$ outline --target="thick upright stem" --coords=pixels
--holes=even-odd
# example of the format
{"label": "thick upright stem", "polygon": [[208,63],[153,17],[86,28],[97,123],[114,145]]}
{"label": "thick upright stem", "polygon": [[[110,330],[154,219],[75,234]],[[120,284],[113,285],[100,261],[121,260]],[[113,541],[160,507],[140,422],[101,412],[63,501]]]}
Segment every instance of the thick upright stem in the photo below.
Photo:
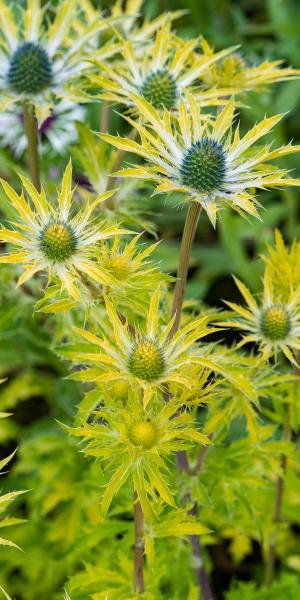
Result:
{"label": "thick upright stem", "polygon": [[[173,337],[179,328],[184,297],[184,293],[187,280],[190,256],[196,232],[201,211],[201,205],[196,202],[192,202],[189,206],[187,214],[182,237],[177,277],[172,307],[171,316],[175,316],[173,326],[169,334],[169,340]],[[213,595],[207,573],[204,564],[199,536],[195,535],[189,536],[193,552],[195,578],[199,587],[199,600],[213,600]],[[192,473],[189,463],[187,455],[185,451],[179,451],[176,456],[178,469],[180,473]],[[198,515],[198,507],[195,503],[190,512],[194,515]],[[190,494],[185,494],[184,503],[191,502]]]}
{"label": "thick upright stem", "polygon": [[143,515],[142,508],[140,503],[137,499],[137,495],[134,491],[134,517],[135,533],[134,556],[134,566],[135,588],[136,592],[140,593],[144,592],[144,553],[143,530]]}
{"label": "thick upright stem", "polygon": [[193,551],[193,556],[195,560],[195,565],[194,570],[195,578],[199,588],[199,600],[214,600],[212,590],[210,584],[209,578],[207,574],[203,560],[201,544],[198,536],[194,535],[189,536],[190,541]]}
{"label": "thick upright stem", "polygon": [[175,314],[175,319],[169,337],[171,339],[178,329],[180,324],[182,305],[183,305],[184,293],[189,267],[189,260],[192,247],[196,232],[201,211],[201,205],[196,202],[192,202],[189,206],[186,218],[181,245],[177,278],[174,295],[171,314],[172,318]]}
{"label": "thick upright stem", "polygon": [[[270,586],[273,580],[276,560],[276,544],[277,530],[282,518],[282,505],[284,490],[284,478],[286,473],[287,461],[287,455],[281,455],[280,464],[282,475],[278,477],[276,484],[274,508],[273,513],[273,522],[275,531],[274,532],[272,540],[269,546],[266,566],[265,581],[266,585]],[[284,430],[284,439],[288,442],[291,438],[291,428],[288,422]]]}
{"label": "thick upright stem", "polygon": [[40,166],[38,144],[38,131],[37,122],[34,111],[34,108],[31,104],[25,103],[23,108],[24,120],[24,126],[27,138],[27,142],[28,162],[31,179],[33,184],[39,192],[41,188],[40,177]]}
{"label": "thick upright stem", "polygon": [[101,109],[101,117],[100,128],[102,133],[107,133],[109,130],[110,118],[111,108],[111,104],[108,102],[104,101],[102,104]]}

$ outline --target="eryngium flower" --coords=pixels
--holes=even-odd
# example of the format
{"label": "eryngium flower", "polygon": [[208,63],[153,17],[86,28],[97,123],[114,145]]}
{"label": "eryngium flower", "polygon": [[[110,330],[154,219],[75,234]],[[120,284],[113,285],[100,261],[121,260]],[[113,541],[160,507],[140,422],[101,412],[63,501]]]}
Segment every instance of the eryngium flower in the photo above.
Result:
{"label": "eryngium flower", "polygon": [[299,186],[300,181],[287,176],[289,171],[266,164],[272,159],[294,152],[300,152],[300,146],[287,145],[271,151],[271,144],[258,148],[252,146],[281,120],[282,115],[276,115],[261,121],[240,138],[239,128],[232,129],[235,109],[233,100],[229,101],[214,121],[203,113],[193,97],[188,93],[189,103],[188,109],[184,101],[180,101],[179,114],[173,116],[170,122],[170,113],[166,110],[162,116],[145,100],[136,95],[132,96],[146,125],[126,117],[132,126],[140,133],[141,143],[106,134],[99,134],[101,138],[120,149],[135,153],[145,158],[148,163],[119,171],[114,176],[132,177],[151,180],[156,184],[156,193],[177,192],[183,194],[183,201],[198,201],[206,211],[214,226],[220,202],[226,203],[241,214],[245,212],[257,216],[257,202],[254,189],[267,189],[289,185]]}
{"label": "eryngium flower", "polygon": [[157,288],[159,284],[172,280],[172,278],[160,272],[151,259],[151,256],[157,247],[158,243],[143,247],[140,243],[142,233],[133,237],[129,242],[124,244],[124,240],[116,238],[111,246],[106,245],[102,247],[97,256],[97,260],[115,280],[115,284],[110,286],[106,286],[105,293],[121,311],[127,314],[128,308],[133,315],[144,314],[148,308],[149,300],[149,295],[152,296],[153,290]]}
{"label": "eryngium flower", "polygon": [[91,214],[96,207],[110,196],[112,192],[108,192],[98,197],[95,201],[76,212],[72,208],[74,190],[72,190],[72,167],[70,162],[65,171],[60,192],[58,194],[58,202],[56,208],[49,203],[43,189],[39,193],[26,177],[21,178],[24,187],[31,200],[30,204],[26,201],[23,191],[20,196],[14,191],[6,181],[1,180],[4,191],[21,219],[12,225],[12,230],[5,227],[0,228],[0,241],[17,246],[18,252],[5,254],[0,256],[0,263],[12,263],[24,265],[25,270],[18,280],[18,285],[22,284],[39,271],[47,271],[49,281],[58,278],[63,286],[74,299],[80,300],[80,295],[75,282],[82,276],[87,276],[104,285],[114,284],[114,278],[100,264],[96,264],[95,257],[96,248],[98,243],[109,238],[128,232],[115,225],[113,226],[91,222]]}
{"label": "eryngium flower", "polygon": [[112,336],[104,335],[99,337],[84,329],[76,329],[77,333],[95,347],[93,352],[81,352],[79,348],[72,356],[76,362],[92,363],[95,367],[99,367],[99,376],[97,376],[94,368],[94,380],[99,383],[117,380],[126,380],[134,386],[144,391],[144,403],[147,404],[154,391],[166,389],[166,384],[175,384],[179,386],[189,386],[189,380],[182,373],[182,367],[187,364],[206,364],[206,358],[200,357],[194,343],[216,330],[208,327],[209,317],[203,316],[196,319],[178,331],[170,341],[168,338],[174,319],[169,322],[164,328],[161,323],[159,304],[160,292],[158,288],[151,298],[145,329],[132,331],[127,322],[122,321],[111,301],[107,297],[106,306],[109,320],[113,328]]}
{"label": "eryngium flower", "polygon": [[263,356],[267,359],[271,356],[277,355],[278,351],[282,351],[286,357],[292,364],[298,365],[293,352],[300,350],[300,287],[294,290],[291,290],[287,301],[278,300],[273,291],[273,283],[270,278],[267,270],[264,277],[264,289],[262,302],[258,303],[245,285],[237,279],[235,280],[239,290],[246,302],[247,306],[243,307],[235,303],[225,302],[235,313],[233,320],[226,321],[225,325],[243,330],[247,332],[239,344],[239,347],[249,342],[258,343]]}
{"label": "eryngium flower", "polygon": [[[107,27],[107,23],[98,15],[91,21],[81,5],[80,0],[62,0],[58,3],[54,20],[46,27],[45,8],[42,8],[40,0],[27,0],[26,8],[18,7],[17,11],[5,0],[0,0],[1,48],[0,52],[1,66],[0,85],[1,95],[0,109],[4,110],[15,102],[29,100],[38,108],[43,106],[47,111],[52,104],[54,98],[78,99],[83,96],[78,89],[71,89],[71,85],[81,73],[88,68],[87,60],[91,51],[95,46],[96,37],[99,31]],[[112,51],[113,44],[105,47],[105,53]]]}
{"label": "eryngium flower", "polygon": [[135,490],[141,503],[146,516],[154,516],[158,507],[157,503],[162,501],[172,506],[175,505],[173,495],[168,483],[168,465],[172,456],[179,449],[187,449],[194,444],[201,445],[210,443],[209,438],[201,433],[197,428],[193,411],[186,409],[178,400],[173,398],[166,404],[162,400],[159,404],[150,402],[146,410],[140,402],[140,394],[130,392],[128,396],[125,407],[119,407],[114,404],[92,412],[92,424],[84,422],[80,427],[67,429],[71,434],[82,438],[84,445],[84,453],[88,456],[92,456],[100,460],[105,469],[109,464],[109,471],[113,473],[111,479],[108,483],[102,497],[101,506],[103,516],[107,513],[113,498],[128,479],[132,477]]}
{"label": "eryngium flower", "polygon": [[175,36],[167,22],[158,32],[154,41],[144,46],[141,56],[141,48],[130,41],[123,41],[121,49],[123,60],[118,62],[115,68],[104,62],[94,61],[100,70],[99,74],[91,72],[89,77],[92,87],[100,89],[99,97],[114,102],[121,102],[130,107],[134,105],[132,93],[144,98],[157,109],[165,108],[169,110],[178,108],[180,98],[186,89],[191,89],[198,95],[201,106],[212,105],[218,105],[222,103],[222,91],[211,90],[207,91],[201,88],[200,77],[211,65],[231,52],[232,48],[209,54],[195,52],[198,45],[198,40],[184,41]]}
{"label": "eryngium flower", "polygon": [[[244,92],[261,90],[274,83],[294,79],[300,76],[300,71],[289,67],[283,67],[284,60],[277,60],[273,61],[265,60],[259,64],[253,65],[248,64],[241,54],[236,53],[225,57],[217,63],[211,64],[207,70],[203,73],[203,82],[207,89],[214,88],[218,90],[226,90],[231,94],[240,94]],[[214,51],[206,42],[206,53],[213,55]]]}

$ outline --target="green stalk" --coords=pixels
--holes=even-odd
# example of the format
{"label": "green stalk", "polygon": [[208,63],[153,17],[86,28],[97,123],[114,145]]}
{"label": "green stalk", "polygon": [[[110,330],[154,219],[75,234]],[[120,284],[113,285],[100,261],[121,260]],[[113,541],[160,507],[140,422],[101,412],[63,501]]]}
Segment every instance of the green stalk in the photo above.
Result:
{"label": "green stalk", "polygon": [[111,111],[111,106],[110,102],[108,102],[104,101],[101,106],[101,114],[100,129],[102,133],[106,133],[109,132],[110,117]]}
{"label": "green stalk", "polygon": [[41,188],[40,175],[40,166],[38,144],[38,133],[37,120],[36,120],[34,108],[32,104],[25,103],[23,108],[24,122],[24,126],[27,139],[28,165],[31,178],[33,184],[39,192]]}
{"label": "green stalk", "polygon": [[201,205],[197,202],[191,202],[189,206],[186,218],[182,237],[177,277],[171,312],[171,317],[176,316],[171,330],[169,334],[169,339],[171,339],[178,329],[180,324],[183,301],[189,266],[190,255],[196,232],[201,211]]}
{"label": "green stalk", "polygon": [[[170,340],[178,330],[180,323],[185,290],[188,273],[190,256],[201,212],[201,205],[195,201],[190,203],[186,217],[181,244],[177,277],[174,294],[171,312],[171,317],[175,317],[173,325],[169,335]],[[199,536],[189,535],[195,565],[194,570],[195,578],[199,587],[199,600],[213,600],[213,594],[211,588],[209,579],[204,564]],[[177,454],[177,466],[180,473],[185,473],[192,474],[187,455],[185,451],[179,451]],[[190,514],[198,515],[198,505],[194,504]],[[185,494],[184,503],[191,502],[190,494]]]}

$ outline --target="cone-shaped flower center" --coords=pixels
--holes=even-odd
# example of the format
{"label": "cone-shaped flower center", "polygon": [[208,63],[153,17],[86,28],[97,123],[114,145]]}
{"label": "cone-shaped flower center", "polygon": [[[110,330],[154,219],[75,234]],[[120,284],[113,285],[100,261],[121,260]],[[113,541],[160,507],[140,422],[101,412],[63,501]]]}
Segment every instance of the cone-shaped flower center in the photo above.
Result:
{"label": "cone-shaped flower center", "polygon": [[246,67],[245,61],[244,61],[242,57],[237,54],[232,54],[231,56],[227,56],[221,61],[220,66],[223,69],[225,77],[227,75],[228,78],[243,72],[243,71]]}
{"label": "cone-shaped flower center", "polygon": [[183,159],[181,166],[181,179],[183,184],[196,190],[202,193],[208,193],[220,187],[223,182],[226,170],[226,160],[225,153],[222,146],[215,141],[206,137],[194,143],[187,151]]}
{"label": "cone-shaped flower center", "polygon": [[284,306],[280,305],[273,305],[265,310],[261,318],[261,331],[264,336],[271,341],[278,341],[283,340],[287,337],[290,332],[291,327],[290,318],[287,310]]}
{"label": "cone-shaped flower center", "polygon": [[45,226],[40,235],[40,249],[49,260],[53,262],[63,262],[69,258],[75,253],[77,245],[77,239],[75,234],[72,229],[68,224],[60,222],[52,223]]}
{"label": "cone-shaped flower center", "polygon": [[131,433],[131,437],[132,443],[136,446],[142,446],[142,448],[147,449],[151,448],[155,442],[156,433],[155,428],[151,422],[152,421],[138,421],[132,428]]}
{"label": "cone-shaped flower center", "polygon": [[131,266],[126,256],[122,255],[111,255],[107,260],[105,265],[117,279],[122,281],[127,279],[131,271]]}
{"label": "cone-shaped flower center", "polygon": [[120,400],[125,401],[128,395],[129,390],[129,386],[127,381],[121,380],[114,383],[111,394],[114,400]]}
{"label": "cone-shaped flower center", "polygon": [[145,339],[136,344],[133,348],[129,357],[128,366],[130,372],[135,376],[145,381],[150,382],[157,380],[161,377],[165,369],[165,361],[163,351],[154,341]]}
{"label": "cone-shaped flower center", "polygon": [[43,47],[38,44],[31,42],[26,42],[16,50],[12,56],[7,77],[9,86],[19,94],[37,94],[49,87],[52,81],[52,63]]}
{"label": "cone-shaped flower center", "polygon": [[164,107],[168,109],[174,108],[178,94],[177,84],[172,74],[165,69],[162,69],[149,74],[146,78],[141,88],[141,92],[146,100],[151,103],[154,108],[159,108]]}

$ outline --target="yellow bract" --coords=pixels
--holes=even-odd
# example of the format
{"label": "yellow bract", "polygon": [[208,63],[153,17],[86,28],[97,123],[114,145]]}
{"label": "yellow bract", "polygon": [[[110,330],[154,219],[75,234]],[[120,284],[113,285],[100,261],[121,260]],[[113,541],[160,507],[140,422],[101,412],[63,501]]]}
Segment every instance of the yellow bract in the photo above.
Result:
{"label": "yellow bract", "polygon": [[282,235],[279,230],[275,230],[275,246],[268,244],[268,254],[262,256],[268,272],[271,280],[272,278],[274,292],[278,298],[284,301],[288,301],[289,296],[292,289],[297,289],[300,284],[300,244],[299,240],[295,239],[289,248],[284,242]]}
{"label": "yellow bract", "polygon": [[[71,434],[82,438],[85,443],[84,451],[86,455],[96,457],[105,464],[109,464],[113,474],[103,494],[101,505],[103,515],[106,514],[114,497],[132,475],[135,491],[147,518],[155,516],[161,501],[170,506],[175,506],[175,501],[168,482],[168,458],[179,446],[182,450],[194,444],[209,445],[210,441],[208,437],[199,432],[195,425],[193,413],[186,409],[179,410],[181,403],[176,399],[171,399],[167,404],[163,402],[158,407],[151,403],[146,410],[140,401],[140,394],[130,390],[125,407],[120,407],[114,404],[93,411],[92,417],[96,420],[91,424],[84,422],[78,428],[67,428]],[[105,426],[98,419],[105,420]]]}
{"label": "yellow bract", "polygon": [[[283,66],[284,62],[283,60],[270,61],[266,60],[259,64],[254,66],[249,65],[241,53],[234,53],[234,54],[223,58],[220,62],[211,64],[203,75],[204,82],[208,88],[213,88],[227,90],[229,95],[234,95],[253,90],[261,90],[272,84],[277,82],[291,80],[299,77],[300,71],[292,68]],[[206,51],[208,55],[213,55],[214,51],[212,47],[205,41]]]}
{"label": "yellow bract", "polygon": [[98,337],[86,330],[76,329],[77,333],[83,338],[95,346],[95,353],[75,352],[74,359],[82,362],[93,363],[99,367],[99,375],[95,378],[99,384],[103,381],[126,380],[136,389],[142,389],[144,405],[147,406],[154,392],[163,390],[165,385],[174,383],[179,386],[189,386],[189,379],[183,375],[182,367],[186,364],[196,363],[201,360],[193,350],[194,343],[217,329],[207,327],[209,317],[201,317],[195,320],[176,333],[172,340],[168,340],[168,335],[171,329],[174,319],[162,326],[159,308],[160,289],[158,288],[151,298],[145,328],[133,331],[134,327],[129,328],[128,323],[122,321],[111,301],[106,297],[106,306],[108,317],[113,329],[111,337],[106,336]]}

